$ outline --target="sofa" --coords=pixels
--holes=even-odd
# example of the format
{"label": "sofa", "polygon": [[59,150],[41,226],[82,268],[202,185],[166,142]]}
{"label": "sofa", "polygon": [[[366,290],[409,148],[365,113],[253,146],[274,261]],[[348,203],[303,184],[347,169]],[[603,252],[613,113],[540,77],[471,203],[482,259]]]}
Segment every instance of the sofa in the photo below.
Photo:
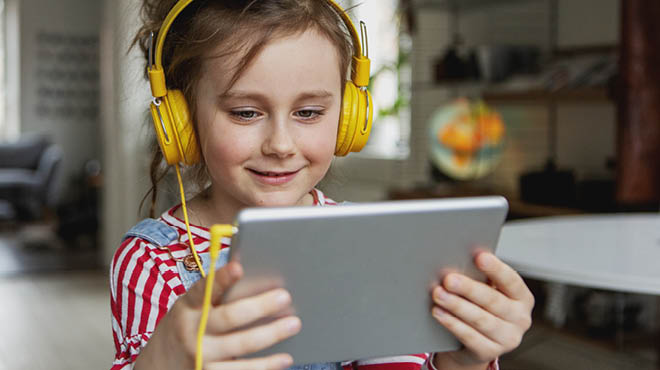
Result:
{"label": "sofa", "polygon": [[60,147],[49,140],[45,135],[26,135],[17,141],[10,143],[0,143],[0,199],[6,208],[8,203],[13,209],[16,216],[22,219],[36,219],[42,217],[45,209],[54,209],[58,201],[59,191],[58,187],[63,153]]}

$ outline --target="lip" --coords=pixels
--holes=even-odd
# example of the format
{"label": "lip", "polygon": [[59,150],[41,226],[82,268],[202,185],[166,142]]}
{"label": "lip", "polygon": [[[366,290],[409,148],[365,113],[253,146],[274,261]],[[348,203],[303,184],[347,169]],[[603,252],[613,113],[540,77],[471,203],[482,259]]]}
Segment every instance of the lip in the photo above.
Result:
{"label": "lip", "polygon": [[291,182],[297,175],[300,171],[300,169],[293,171],[270,171],[264,172],[258,171],[247,167],[248,172],[261,183],[269,185],[282,185]]}

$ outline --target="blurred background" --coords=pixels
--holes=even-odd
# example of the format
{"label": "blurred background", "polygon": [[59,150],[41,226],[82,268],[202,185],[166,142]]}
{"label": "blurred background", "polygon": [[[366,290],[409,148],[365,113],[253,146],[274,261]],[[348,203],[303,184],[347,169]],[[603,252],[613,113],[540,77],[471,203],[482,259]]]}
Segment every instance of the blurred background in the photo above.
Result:
{"label": "blurred background", "polygon": [[[511,204],[507,223],[571,216],[580,217],[633,214],[654,215],[660,211],[660,39],[660,1],[651,0],[341,0],[353,18],[367,22],[376,117],[370,141],[363,152],[336,160],[320,188],[336,200],[367,201],[503,194]],[[150,123],[145,120],[150,91],[143,77],[143,58],[128,46],[138,26],[139,0],[0,0],[0,290],[3,302],[0,306],[0,369],[76,369],[109,368],[114,354],[111,332],[107,272],[110,260],[124,233],[141,218],[138,207],[148,188]],[[565,280],[525,276],[537,299],[533,326],[518,349],[502,358],[501,369],[660,369],[658,291],[569,284]],[[174,187],[161,198],[161,211],[179,199]],[[624,239],[621,245],[634,252],[639,246]]]}

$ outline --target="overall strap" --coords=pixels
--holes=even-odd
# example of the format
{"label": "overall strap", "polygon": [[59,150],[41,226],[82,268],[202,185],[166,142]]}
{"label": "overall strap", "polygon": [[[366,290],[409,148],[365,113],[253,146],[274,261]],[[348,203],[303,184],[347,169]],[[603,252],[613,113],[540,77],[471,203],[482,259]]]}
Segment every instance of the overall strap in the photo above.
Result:
{"label": "overall strap", "polygon": [[174,228],[161,221],[149,218],[148,218],[141,221],[127,232],[124,236],[122,240],[124,240],[130,237],[137,237],[143,239],[160,247],[166,246],[171,242],[178,239],[178,233]]}

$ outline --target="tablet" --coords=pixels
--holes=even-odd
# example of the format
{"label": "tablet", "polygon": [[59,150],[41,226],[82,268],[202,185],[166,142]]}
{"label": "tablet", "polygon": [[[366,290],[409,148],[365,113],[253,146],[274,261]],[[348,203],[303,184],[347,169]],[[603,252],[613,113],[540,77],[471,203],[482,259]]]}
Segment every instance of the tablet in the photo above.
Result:
{"label": "tablet", "polygon": [[277,287],[283,287],[291,293],[293,311],[302,320],[302,329],[297,335],[252,356],[284,352],[292,354],[296,365],[312,363],[345,361],[395,355],[454,350],[461,344],[431,316],[431,291],[447,271],[459,271],[480,280],[485,278],[474,266],[473,257],[478,248],[494,251],[508,208],[506,199],[497,197],[482,197],[382,202],[319,207],[252,208],[241,211],[237,217],[238,231],[232,242],[230,259],[240,261],[244,269],[244,277],[224,297],[229,301]]}

